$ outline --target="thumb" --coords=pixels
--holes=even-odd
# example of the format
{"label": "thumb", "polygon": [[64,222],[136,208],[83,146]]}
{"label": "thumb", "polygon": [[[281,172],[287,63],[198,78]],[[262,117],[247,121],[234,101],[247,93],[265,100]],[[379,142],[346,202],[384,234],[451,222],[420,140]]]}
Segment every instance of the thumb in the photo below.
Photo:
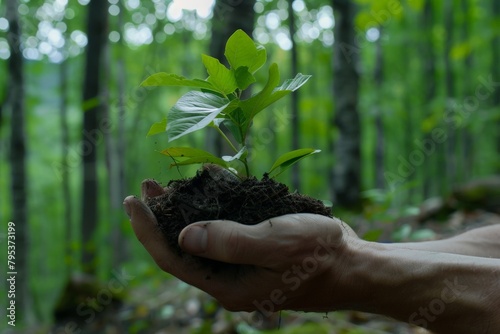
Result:
{"label": "thumb", "polygon": [[259,224],[250,226],[241,224],[233,221],[221,220],[216,221],[204,222],[198,222],[185,227],[181,232],[179,236],[179,245],[185,251],[193,255],[204,257],[228,263],[241,264],[260,264],[265,263],[265,255],[271,253],[272,244],[267,238],[271,232],[263,228],[264,222]]}

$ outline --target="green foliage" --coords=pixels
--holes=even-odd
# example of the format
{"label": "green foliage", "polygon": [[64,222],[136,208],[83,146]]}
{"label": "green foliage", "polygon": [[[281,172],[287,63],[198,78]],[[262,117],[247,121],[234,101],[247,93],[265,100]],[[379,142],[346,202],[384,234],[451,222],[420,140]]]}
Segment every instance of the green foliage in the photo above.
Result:
{"label": "green foliage", "polygon": [[[248,135],[255,116],[271,105],[304,85],[310,77],[299,73],[295,78],[287,80],[279,87],[280,77],[278,66],[275,62],[269,68],[267,82],[260,92],[247,99],[242,99],[242,93],[257,81],[253,74],[265,64],[267,57],[265,47],[256,46],[252,39],[241,30],[237,30],[228,40],[225,49],[225,55],[230,67],[228,68],[217,59],[207,55],[202,55],[202,62],[209,75],[207,79],[188,79],[178,75],[165,73],[157,73],[144,80],[142,86],[180,86],[199,89],[187,93],[180,98],[170,110],[167,118],[152,125],[147,136],[162,132],[162,128],[167,130],[168,140],[172,141],[193,132],[209,127],[215,128],[234,150],[235,156],[219,158],[206,151],[184,147],[176,147],[165,149],[161,153],[170,156],[174,161],[173,166],[178,166],[203,163],[213,163],[235,171],[243,164],[247,177],[250,173],[247,161],[248,151]],[[298,161],[320,151],[308,148],[296,150],[282,155],[274,163],[268,172],[278,175]],[[233,141],[227,137],[221,129],[221,125],[225,126],[233,136]]]}

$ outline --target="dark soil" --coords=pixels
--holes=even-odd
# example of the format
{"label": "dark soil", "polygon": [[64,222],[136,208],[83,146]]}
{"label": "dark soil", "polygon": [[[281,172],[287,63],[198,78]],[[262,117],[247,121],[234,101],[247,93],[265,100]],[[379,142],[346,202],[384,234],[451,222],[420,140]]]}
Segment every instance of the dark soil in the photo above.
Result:
{"label": "dark soil", "polygon": [[160,228],[168,243],[178,254],[182,253],[178,243],[178,235],[182,229],[193,222],[211,220],[230,220],[249,225],[254,225],[270,218],[292,213],[312,213],[332,217],[331,208],[325,207],[321,201],[298,193],[290,193],[287,186],[265,176],[260,181],[253,177],[241,180],[230,172],[214,165],[204,165],[193,178],[171,181],[163,195],[146,199],[146,203],[151,209],[157,218]]}

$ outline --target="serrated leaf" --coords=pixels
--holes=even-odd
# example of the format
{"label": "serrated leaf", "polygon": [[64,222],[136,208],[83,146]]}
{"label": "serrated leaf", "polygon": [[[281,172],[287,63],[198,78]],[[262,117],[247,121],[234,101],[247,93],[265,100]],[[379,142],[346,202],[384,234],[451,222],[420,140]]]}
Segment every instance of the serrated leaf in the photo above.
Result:
{"label": "serrated leaf", "polygon": [[167,119],[166,118],[162,118],[164,119],[160,121],[153,124],[150,128],[147,134],[147,137],[155,135],[160,133],[164,133],[166,130],[167,123]]}
{"label": "serrated leaf", "polygon": [[170,111],[168,117],[167,131],[170,141],[174,140],[189,133],[202,129],[208,125],[222,112],[229,112],[235,109],[238,105],[238,99],[230,101],[226,98],[223,98],[213,94],[204,92],[191,91],[180,98]]}
{"label": "serrated leaf", "polygon": [[250,73],[254,73],[265,64],[267,56],[265,48],[256,46],[254,42],[243,30],[239,29],[232,34],[228,40],[225,47],[225,56],[232,69],[237,69],[243,66],[247,67]]}
{"label": "serrated leaf", "polygon": [[188,79],[182,76],[163,72],[159,72],[150,76],[144,80],[140,85],[148,87],[151,86],[178,86],[187,87],[200,88],[212,91],[219,91],[209,82],[204,80],[196,79]]}
{"label": "serrated leaf", "polygon": [[238,88],[238,84],[235,77],[235,73],[222,64],[221,64],[219,60],[213,57],[206,55],[202,55],[202,61],[209,75],[208,81],[214,85],[217,89],[226,95],[234,92]]}
{"label": "serrated leaf", "polygon": [[[159,153],[169,156],[176,161],[170,167],[177,165],[177,166],[194,164],[205,163],[213,163],[227,168],[227,164],[223,159],[219,158],[208,152],[203,150],[187,147],[172,147],[164,150]],[[179,158],[184,159],[179,161],[174,158]]]}
{"label": "serrated leaf", "polygon": [[320,150],[309,148],[305,148],[303,149],[298,149],[284,154],[277,159],[273,165],[268,173],[269,174],[278,169],[274,176],[279,175],[291,166],[304,158],[313,154],[320,152]]}
{"label": "serrated leaf", "polygon": [[243,90],[247,89],[250,85],[256,81],[255,77],[249,72],[247,67],[243,66],[234,71],[234,75],[239,89]]}

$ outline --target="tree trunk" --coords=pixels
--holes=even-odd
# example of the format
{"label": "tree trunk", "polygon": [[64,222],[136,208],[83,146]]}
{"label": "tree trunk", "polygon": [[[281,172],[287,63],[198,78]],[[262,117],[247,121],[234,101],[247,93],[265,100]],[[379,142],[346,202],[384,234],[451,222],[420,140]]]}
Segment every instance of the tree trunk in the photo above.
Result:
{"label": "tree trunk", "polygon": [[[434,22],[433,17],[433,9],[432,0],[425,0],[422,18],[422,25],[425,35],[421,50],[422,50],[421,57],[423,65],[422,78],[422,82],[424,87],[424,91],[422,104],[424,111],[424,118],[429,117],[431,114],[430,106],[431,106],[436,94],[436,75],[435,54],[433,44],[433,36],[432,31]],[[439,154],[439,152],[434,152],[434,154],[428,154],[425,158],[423,165],[423,194],[424,198],[430,197],[434,190],[431,186],[433,183],[434,176],[433,161],[433,155]],[[423,139],[423,143],[431,141],[429,134],[424,134]]]}
{"label": "tree trunk", "polygon": [[335,13],[335,35],[333,67],[333,95],[335,106],[334,124],[340,132],[334,147],[335,155],[335,167],[333,173],[333,199],[336,204],[345,207],[356,207],[360,204],[361,172],[360,138],[361,134],[360,121],[357,107],[359,86],[359,76],[357,68],[359,49],[356,48],[355,29],[354,19],[356,10],[355,5],[352,1],[344,0],[333,0],[333,6]]}
{"label": "tree trunk", "polygon": [[[491,44],[492,51],[491,64],[491,70],[493,81],[498,82],[500,79],[500,70],[498,65],[498,61],[500,58],[500,37],[497,30],[492,39]],[[500,2],[497,0],[492,0],[492,15],[494,19],[498,20],[500,16]],[[497,132],[496,142],[497,159],[500,155],[500,120],[496,121]],[[500,94],[497,90],[492,96],[492,105],[496,110],[500,109]],[[496,169],[499,174],[500,172],[500,161],[497,160],[497,168]]]}
{"label": "tree trunk", "polygon": [[382,44],[382,39],[383,27],[379,27],[380,34],[379,38],[376,42],[376,55],[374,75],[374,80],[376,88],[377,100],[375,107],[375,124],[376,128],[375,157],[375,187],[379,189],[384,189],[384,148],[385,144],[384,135],[384,125],[382,108],[381,106],[383,98],[382,88],[384,77],[384,58]]}
{"label": "tree trunk", "polygon": [[[241,29],[248,35],[252,37],[254,26],[255,14],[254,10],[255,0],[242,1],[226,0],[217,0],[213,9],[212,28],[212,35],[209,48],[210,55],[216,58],[222,63],[228,65],[224,55],[225,47],[225,43],[236,30]],[[213,131],[207,132],[207,149],[211,152],[218,156],[234,154],[226,143],[222,140],[221,136]],[[250,96],[241,96],[245,98]],[[225,129],[221,129],[225,132]]]}
{"label": "tree trunk", "polygon": [[[70,275],[74,267],[72,246],[73,238],[73,221],[72,217],[73,215],[72,200],[68,168],[61,168],[62,201],[64,208],[64,223],[66,228],[65,235],[65,258],[67,274]],[[67,67],[68,58],[61,63],[59,68],[60,82],[60,92],[61,96],[60,103],[60,124],[62,136],[61,137],[62,152],[61,161],[61,166],[68,166],[68,157],[70,141],[69,138],[69,129],[67,113],[68,111],[68,65]]]}
{"label": "tree trunk", "polygon": [[[300,145],[300,127],[299,98],[298,91],[291,92],[291,94],[292,132],[291,130],[292,140],[292,150],[299,149]],[[294,0],[289,0],[288,8],[289,22],[289,33],[292,44],[291,53],[291,73],[290,77],[294,77],[298,72],[298,59],[297,44],[295,40],[295,33],[296,29],[295,24],[295,14],[292,5]],[[294,164],[292,168],[292,189],[300,191],[300,175],[299,164]]]}
{"label": "tree trunk", "polygon": [[[445,76],[445,82],[447,101],[447,109],[454,105],[455,93],[455,78],[450,54],[453,44],[454,15],[453,4],[453,0],[446,0],[445,3],[444,12],[445,30],[447,35],[444,41],[444,54]],[[448,181],[446,183],[447,187],[442,188],[446,193],[449,189],[449,185],[453,186],[456,181],[456,136],[453,121],[447,126],[448,137],[445,154],[446,158],[446,178],[442,178]]]}
{"label": "tree trunk", "polygon": [[23,65],[23,58],[20,47],[22,32],[18,11],[19,4],[17,0],[6,0],[6,17],[9,23],[9,30],[7,34],[7,40],[11,53],[8,66],[8,104],[11,114],[11,133],[9,158],[11,169],[10,173],[12,216],[10,227],[14,227],[14,239],[8,238],[9,253],[12,249],[11,245],[15,247],[15,259],[8,263],[6,269],[8,278],[15,276],[15,298],[8,301],[15,301],[16,315],[15,323],[19,325],[21,321],[28,322],[32,320],[32,311],[29,306],[31,305],[29,298],[29,263],[28,259],[29,229],[27,212],[28,208],[27,202],[28,201],[26,164],[25,103]]}
{"label": "tree trunk", "polygon": [[[118,45],[120,51],[118,54],[117,65],[118,81],[118,129],[116,151],[116,158],[117,164],[116,166],[117,182],[114,186],[118,188],[118,201],[117,206],[121,209],[121,204],[126,192],[125,177],[126,146],[125,133],[125,108],[126,72],[124,56],[125,52],[125,43],[123,38],[121,38]],[[128,252],[127,245],[121,231],[122,231],[121,226],[122,219],[118,219],[118,226],[114,226],[115,241],[113,242],[114,246],[114,255],[115,263],[121,263],[128,258]],[[118,15],[118,27],[121,36],[124,36],[124,21],[123,14],[125,9],[123,4],[123,0],[119,0],[118,4],[120,11]]]}
{"label": "tree trunk", "polygon": [[[472,176],[473,164],[475,160],[473,146],[474,148],[474,137],[471,133],[467,124],[464,124],[460,131],[461,134],[458,136],[462,138],[462,164],[461,181],[468,181]],[[462,36],[463,42],[469,42],[470,38],[470,32],[472,16],[470,12],[469,0],[462,0],[462,5],[463,21],[461,25],[462,27]],[[464,69],[463,78],[472,78],[472,71],[474,59],[472,53],[469,53],[464,60]],[[472,88],[469,80],[463,80],[463,89],[462,98],[468,97],[471,93]],[[493,0],[493,5],[498,4],[498,1]]]}
{"label": "tree trunk", "polygon": [[[411,94],[404,94],[403,101],[403,108],[406,118],[405,117],[404,152],[411,152],[414,148],[415,127],[414,120],[415,115],[414,102]],[[410,61],[403,61],[403,73],[408,74],[403,76],[402,80],[404,81],[405,89],[409,90],[412,86],[412,76],[409,74],[413,72]],[[409,59],[415,50],[414,42],[408,38],[403,44],[401,50],[401,59]],[[416,188],[415,186],[410,186],[408,192],[408,198],[407,203],[411,203],[415,200]],[[408,18],[404,17],[402,23],[402,29],[413,29]],[[416,177],[415,173],[410,173],[406,179],[406,183],[413,183]]]}
{"label": "tree trunk", "polygon": [[99,0],[91,0],[88,6],[87,31],[88,43],[86,51],[85,74],[83,90],[83,134],[82,141],[83,163],[83,186],[81,231],[82,235],[82,264],[84,272],[92,274],[96,272],[95,244],[93,238],[98,222],[98,186],[97,163],[97,150],[103,139],[102,131],[108,129],[100,129],[101,97],[100,74],[102,69],[101,62],[104,44],[106,40],[107,12],[107,2]]}

